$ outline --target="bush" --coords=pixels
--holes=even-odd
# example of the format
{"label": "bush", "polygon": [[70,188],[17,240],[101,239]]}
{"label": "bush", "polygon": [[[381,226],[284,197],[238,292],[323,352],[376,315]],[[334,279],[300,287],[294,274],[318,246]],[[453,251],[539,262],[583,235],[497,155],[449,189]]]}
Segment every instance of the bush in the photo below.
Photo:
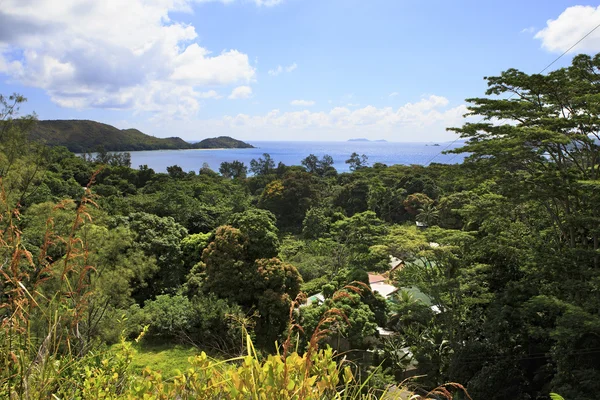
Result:
{"label": "bush", "polygon": [[239,306],[230,304],[225,300],[219,299],[212,295],[190,298],[180,295],[158,295],[155,300],[146,301],[144,307],[133,306],[128,317],[130,338],[139,335],[147,325],[145,340],[153,342],[165,342],[174,341],[191,344],[206,349],[213,349],[217,352],[224,353],[239,353],[239,340],[241,327],[239,322],[244,317]]}

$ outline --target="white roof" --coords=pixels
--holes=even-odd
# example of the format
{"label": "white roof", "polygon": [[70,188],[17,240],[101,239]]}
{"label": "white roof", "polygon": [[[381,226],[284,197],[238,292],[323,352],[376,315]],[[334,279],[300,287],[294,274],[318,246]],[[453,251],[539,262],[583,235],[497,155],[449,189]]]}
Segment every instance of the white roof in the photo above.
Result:
{"label": "white roof", "polygon": [[390,336],[394,334],[396,332],[388,330],[382,327],[379,327],[378,325],[377,330],[380,336]]}
{"label": "white roof", "polygon": [[373,292],[377,292],[381,295],[386,298],[398,290],[398,288],[392,285],[378,282],[376,283],[371,284],[371,288]]}
{"label": "white roof", "polygon": [[318,294],[311,296],[307,299],[312,303],[312,302],[323,303],[325,300],[324,296],[322,293],[318,293]]}
{"label": "white roof", "polygon": [[389,255],[390,259],[389,265],[391,269],[395,268],[396,267],[402,263],[403,261],[400,259],[391,255],[390,256]]}
{"label": "white roof", "polygon": [[325,299],[323,294],[321,293],[319,293],[308,297],[305,304],[300,306],[309,306],[314,303],[319,304],[321,304],[325,302]]}

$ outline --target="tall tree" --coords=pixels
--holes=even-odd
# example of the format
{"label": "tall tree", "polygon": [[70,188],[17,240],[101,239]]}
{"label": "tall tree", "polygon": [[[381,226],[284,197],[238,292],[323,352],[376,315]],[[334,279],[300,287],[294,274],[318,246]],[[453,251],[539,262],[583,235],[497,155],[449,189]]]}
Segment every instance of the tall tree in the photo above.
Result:
{"label": "tall tree", "polygon": [[[582,55],[576,56],[570,67],[557,70],[545,75],[530,75],[514,69],[509,69],[497,77],[489,77],[487,95],[495,98],[468,98],[470,115],[483,117],[481,122],[465,124],[462,128],[451,128],[467,140],[466,145],[453,152],[468,152],[467,163],[475,163],[490,173],[496,173],[503,190],[540,204],[547,212],[557,232],[553,239],[557,245],[588,250],[593,257],[595,268],[600,264],[599,241],[600,210],[597,206],[599,198],[596,188],[600,183],[600,54],[593,57]],[[508,98],[497,97],[510,94]]]}
{"label": "tall tree", "polygon": [[[487,281],[495,296],[495,302],[489,307],[483,335],[490,339],[484,347],[474,339],[465,342],[465,356],[478,347],[490,355],[503,354],[494,362],[490,362],[470,376],[462,375],[462,381],[470,380],[475,394],[488,398],[507,398],[496,388],[511,385],[533,398],[548,390],[548,381],[555,391],[564,393],[568,398],[587,399],[599,390],[598,362],[587,359],[575,364],[573,359],[597,350],[600,321],[598,314],[600,299],[588,294],[597,292],[597,283],[600,279],[600,56],[575,56],[571,65],[541,76],[510,69],[495,77],[488,77],[487,97],[468,99],[470,115],[480,120],[454,129],[467,142],[454,152],[468,152],[464,170],[476,171],[480,183],[479,192],[463,209],[463,214],[479,232],[477,247],[478,257],[490,265]],[[506,310],[515,310],[509,318],[497,316]],[[489,388],[490,375],[497,385]],[[457,370],[466,364],[457,362]],[[544,355],[534,360],[532,354]]]}
{"label": "tall tree", "polygon": [[[263,345],[271,346],[284,329],[288,319],[288,314],[292,299],[297,296],[302,280],[295,267],[265,253],[256,253],[257,248],[249,245],[252,238],[238,229],[228,226],[222,226],[217,229],[214,239],[204,251],[202,256],[203,266],[196,271],[196,276],[191,275],[190,280],[196,280],[198,275],[205,277],[202,289],[207,292],[213,293],[219,297],[232,301],[243,307],[246,311],[257,310],[260,315],[256,328],[259,342]],[[267,252],[269,246],[264,246]]]}
{"label": "tall tree", "polygon": [[351,157],[344,162],[349,165],[350,171],[354,171],[368,166],[368,158],[365,154],[359,155],[358,153],[354,152],[349,156]]}
{"label": "tall tree", "polygon": [[230,225],[239,229],[247,237],[246,252],[251,262],[260,258],[269,258],[276,257],[279,251],[278,229],[276,225],[276,217],[269,210],[255,209],[251,209],[240,213],[234,214],[230,220]]}
{"label": "tall tree", "polygon": [[230,162],[225,162],[221,163],[219,171],[223,177],[235,179],[245,178],[247,174],[247,168],[244,163],[237,160]]}
{"label": "tall tree", "polygon": [[275,180],[268,184],[259,199],[259,206],[267,209],[275,214],[279,223],[279,226],[293,231],[299,231],[303,220],[308,209],[319,202],[322,186],[322,182],[315,176],[303,171],[288,171],[281,180]]}
{"label": "tall tree", "polygon": [[333,158],[329,155],[324,155],[320,160],[316,155],[311,154],[301,161],[301,164],[306,168],[307,172],[318,175],[322,177],[328,175],[334,175],[336,172],[333,166],[334,162]]}
{"label": "tall tree", "polygon": [[259,176],[267,175],[273,173],[275,169],[275,162],[268,153],[264,153],[263,157],[259,157],[258,160],[254,159],[250,160],[250,170],[254,175]]}
{"label": "tall tree", "polygon": [[2,178],[3,188],[10,203],[22,205],[24,199],[40,184],[39,180],[47,151],[45,146],[28,140],[27,133],[37,119],[36,114],[21,116],[19,112],[20,107],[27,99],[19,94],[4,96],[0,94],[0,178]]}

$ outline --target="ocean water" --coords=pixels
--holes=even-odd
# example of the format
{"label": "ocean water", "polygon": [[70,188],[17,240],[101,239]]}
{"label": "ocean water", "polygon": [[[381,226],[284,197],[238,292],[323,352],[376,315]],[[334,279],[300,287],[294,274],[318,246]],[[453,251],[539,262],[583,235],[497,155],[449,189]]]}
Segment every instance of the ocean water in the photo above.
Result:
{"label": "ocean water", "polygon": [[208,150],[201,149],[185,150],[171,150],[135,151],[131,152],[132,167],[137,168],[141,165],[146,165],[158,172],[166,172],[167,166],[178,165],[185,171],[198,171],[205,162],[214,170],[218,171],[221,162],[238,160],[249,166],[251,160],[260,158],[263,153],[268,153],[276,164],[282,162],[287,165],[300,165],[302,159],[311,154],[321,157],[326,154],[333,156],[334,166],[338,172],[349,172],[348,166],[345,162],[353,152],[367,155],[369,165],[376,163],[409,165],[413,164],[426,165],[431,162],[442,163],[460,163],[464,159],[464,154],[441,154],[442,150],[460,147],[462,143],[439,143],[439,147],[431,143],[367,142],[317,142],[249,141],[257,148],[249,149],[230,149]]}

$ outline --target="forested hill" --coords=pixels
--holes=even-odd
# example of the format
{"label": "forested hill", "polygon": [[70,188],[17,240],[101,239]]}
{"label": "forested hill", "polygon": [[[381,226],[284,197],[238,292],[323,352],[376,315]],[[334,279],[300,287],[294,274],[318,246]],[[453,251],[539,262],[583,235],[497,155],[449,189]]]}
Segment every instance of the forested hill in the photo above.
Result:
{"label": "forested hill", "polygon": [[178,137],[158,138],[148,135],[136,129],[127,129],[121,130],[111,125],[89,120],[45,120],[37,122],[29,134],[32,140],[39,141],[52,146],[65,146],[71,151],[78,153],[97,150],[101,147],[108,151],[125,151],[173,149],[232,148],[253,148],[250,144],[225,136],[214,138],[205,139],[199,142],[191,144]]}
{"label": "forested hill", "polygon": [[206,149],[229,148],[253,148],[254,146],[242,141],[226,136],[221,136],[214,138],[208,138],[196,143],[191,144],[192,148]]}

